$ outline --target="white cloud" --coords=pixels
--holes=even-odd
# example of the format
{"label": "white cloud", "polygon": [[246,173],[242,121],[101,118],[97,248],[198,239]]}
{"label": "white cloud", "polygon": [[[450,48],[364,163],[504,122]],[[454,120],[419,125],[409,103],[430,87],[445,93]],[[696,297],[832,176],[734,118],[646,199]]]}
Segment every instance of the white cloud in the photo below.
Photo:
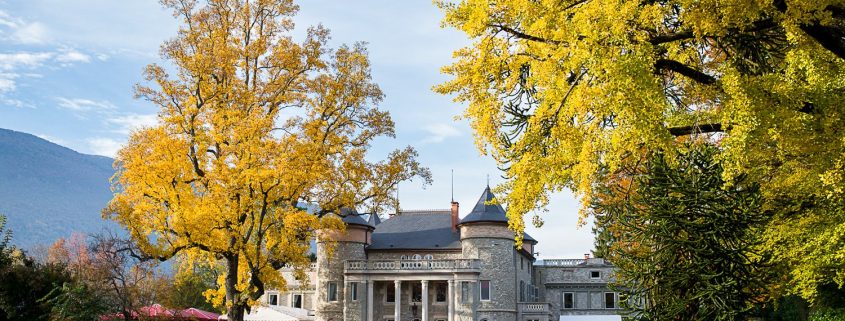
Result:
{"label": "white cloud", "polygon": [[422,143],[439,143],[444,141],[448,138],[461,136],[461,132],[455,127],[449,124],[443,123],[437,123],[431,125],[425,126],[423,129],[428,132],[429,135],[422,140]]}
{"label": "white cloud", "polygon": [[143,127],[151,127],[158,124],[157,114],[126,114],[128,115],[119,116],[108,119],[106,122],[119,126],[119,129],[115,131],[121,134],[128,135],[133,130],[139,129]]}
{"label": "white cloud", "polygon": [[49,40],[48,35],[48,30],[46,26],[38,22],[28,23],[18,26],[14,31],[11,38],[18,43],[27,44],[41,44],[45,43]]}
{"label": "white cloud", "polygon": [[14,70],[22,68],[36,68],[42,66],[47,61],[54,57],[54,53],[48,52],[17,52],[15,53],[0,53],[0,69],[9,71],[10,70]]}
{"label": "white cloud", "polygon": [[116,107],[111,103],[107,101],[96,101],[87,99],[77,98],[70,99],[62,97],[57,97],[56,99],[59,103],[59,107],[75,111],[79,111],[83,112],[88,111],[103,111],[116,109]]}
{"label": "white cloud", "polygon": [[99,137],[91,138],[87,140],[89,147],[90,151],[94,154],[99,155],[110,157],[114,157],[119,149],[122,147],[122,143],[116,140],[109,138]]}
{"label": "white cloud", "polygon": [[0,10],[0,25],[12,28],[16,27],[18,23],[17,21],[20,20],[12,17],[6,12],[2,10]]}
{"label": "white cloud", "polygon": [[9,76],[14,74],[4,74],[0,73],[0,94],[13,91],[16,89],[16,84],[14,80],[15,77],[9,77]]}
{"label": "white cloud", "polygon": [[90,56],[75,50],[76,49],[63,49],[62,52],[57,55],[55,59],[58,62],[67,64],[77,62],[87,63],[90,62],[91,58]]}
{"label": "white cloud", "polygon": [[46,43],[49,39],[47,26],[39,22],[30,22],[11,15],[4,11],[0,10],[0,25],[9,30],[1,30],[0,33],[4,35],[4,39],[17,43],[24,44],[41,44]]}
{"label": "white cloud", "polygon": [[22,100],[0,97],[0,104],[11,106],[19,108],[27,108],[36,109],[36,107],[30,103],[22,101]]}

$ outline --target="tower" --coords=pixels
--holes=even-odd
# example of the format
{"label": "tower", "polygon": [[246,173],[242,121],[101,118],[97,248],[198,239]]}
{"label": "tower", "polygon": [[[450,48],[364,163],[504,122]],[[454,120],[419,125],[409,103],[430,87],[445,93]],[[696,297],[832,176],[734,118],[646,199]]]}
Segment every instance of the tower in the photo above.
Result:
{"label": "tower", "polygon": [[515,312],[517,304],[517,283],[516,276],[518,260],[515,249],[514,233],[508,229],[508,221],[505,210],[498,204],[493,204],[495,197],[488,186],[484,191],[470,213],[461,220],[459,224],[463,257],[480,259],[483,268],[477,284],[469,285],[471,293],[475,293],[470,306],[462,306],[460,310],[469,311],[478,310],[476,315],[465,315],[468,313],[459,313],[459,320],[516,320],[517,316]]}
{"label": "tower", "polygon": [[[348,307],[347,296],[352,295],[351,291],[356,288],[360,296],[363,290],[359,287],[353,287],[348,284],[344,278],[344,262],[348,260],[366,260],[365,247],[371,243],[371,234],[375,227],[366,221],[353,209],[342,209],[340,215],[346,226],[346,230],[342,232],[322,233],[318,236],[317,247],[317,278],[315,303],[317,320],[336,321],[351,319],[343,317]],[[335,248],[333,252],[329,253],[328,247],[333,240]]]}

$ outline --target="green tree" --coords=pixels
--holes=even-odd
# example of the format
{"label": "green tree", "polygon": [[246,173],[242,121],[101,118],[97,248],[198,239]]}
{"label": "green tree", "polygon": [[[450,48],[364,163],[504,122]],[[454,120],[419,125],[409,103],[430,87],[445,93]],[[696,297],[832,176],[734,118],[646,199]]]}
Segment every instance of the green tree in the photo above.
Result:
{"label": "green tree", "polygon": [[600,218],[599,227],[612,233],[613,239],[608,248],[608,258],[617,266],[616,281],[634,304],[630,305],[634,317],[644,320],[744,320],[759,295],[765,283],[762,262],[752,250],[760,242],[758,232],[766,218],[761,212],[759,189],[739,176],[727,184],[723,179],[722,166],[716,159],[719,150],[706,144],[690,144],[676,157],[669,158],[663,153],[650,154],[638,171],[625,174],[632,179],[631,184],[620,184],[612,188],[603,188],[602,197],[594,199],[593,209]]}
{"label": "green tree", "polygon": [[27,256],[25,252],[15,248],[11,243],[12,231],[5,228],[6,217],[0,213],[0,321],[11,320],[48,320],[52,307],[41,299],[47,296],[56,288],[73,281],[71,275],[63,264],[45,263],[40,263]]}
{"label": "green tree", "polygon": [[109,310],[109,306],[102,296],[103,293],[98,293],[97,289],[89,286],[83,282],[75,282],[71,283],[65,283],[60,286],[55,288],[43,298],[39,299],[39,302],[47,304],[50,308],[49,315],[49,320],[54,321],[88,321],[97,320]]}
{"label": "green tree", "polygon": [[845,286],[845,256],[841,255],[845,230],[845,129],[841,122],[845,115],[845,4],[837,0],[646,0],[567,0],[561,1],[471,0],[463,1],[436,1],[445,13],[444,24],[465,32],[474,42],[455,52],[455,62],[442,70],[455,78],[435,88],[468,105],[464,114],[474,130],[478,147],[498,161],[508,179],[500,188],[514,229],[522,231],[522,216],[546,205],[550,194],[565,188],[573,189],[586,210],[603,183],[600,169],[614,171],[634,164],[650,152],[662,152],[671,158],[688,136],[711,136],[724,150],[720,156],[726,181],[743,174],[761,186],[765,210],[777,212],[766,232],[765,247],[775,262],[788,267],[785,284],[777,289],[813,299],[820,284],[832,282]]}

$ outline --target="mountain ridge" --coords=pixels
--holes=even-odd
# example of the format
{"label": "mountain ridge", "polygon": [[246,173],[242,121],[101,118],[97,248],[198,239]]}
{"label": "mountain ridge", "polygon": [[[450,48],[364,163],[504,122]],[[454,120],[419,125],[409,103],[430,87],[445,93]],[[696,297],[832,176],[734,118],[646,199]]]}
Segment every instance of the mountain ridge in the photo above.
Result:
{"label": "mountain ridge", "polygon": [[112,196],[109,180],[115,171],[113,167],[114,160],[104,156],[84,154],[27,133],[0,128],[0,213],[8,217],[7,227],[13,231],[13,243],[17,246],[26,249],[38,245],[49,245],[60,237],[67,237],[73,232],[94,233],[107,229],[116,229],[117,225],[101,218],[101,209],[105,207]]}

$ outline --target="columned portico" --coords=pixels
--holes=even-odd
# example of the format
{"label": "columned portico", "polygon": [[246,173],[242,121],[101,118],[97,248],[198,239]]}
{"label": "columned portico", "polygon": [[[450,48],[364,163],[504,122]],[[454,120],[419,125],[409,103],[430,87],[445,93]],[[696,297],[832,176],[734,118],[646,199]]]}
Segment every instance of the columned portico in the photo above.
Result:
{"label": "columned portico", "polygon": [[394,283],[395,290],[394,295],[395,299],[394,308],[394,320],[397,321],[401,320],[401,282],[403,282],[399,280],[395,280]]}
{"label": "columned portico", "polygon": [[345,262],[344,278],[350,282],[365,282],[367,287],[367,302],[356,305],[362,321],[381,321],[387,319],[398,321],[409,321],[413,320],[426,321],[443,320],[456,321],[460,310],[457,299],[459,281],[476,281],[480,272],[480,262],[476,259],[452,259],[448,260],[415,260],[411,261],[395,260],[350,260]]}

